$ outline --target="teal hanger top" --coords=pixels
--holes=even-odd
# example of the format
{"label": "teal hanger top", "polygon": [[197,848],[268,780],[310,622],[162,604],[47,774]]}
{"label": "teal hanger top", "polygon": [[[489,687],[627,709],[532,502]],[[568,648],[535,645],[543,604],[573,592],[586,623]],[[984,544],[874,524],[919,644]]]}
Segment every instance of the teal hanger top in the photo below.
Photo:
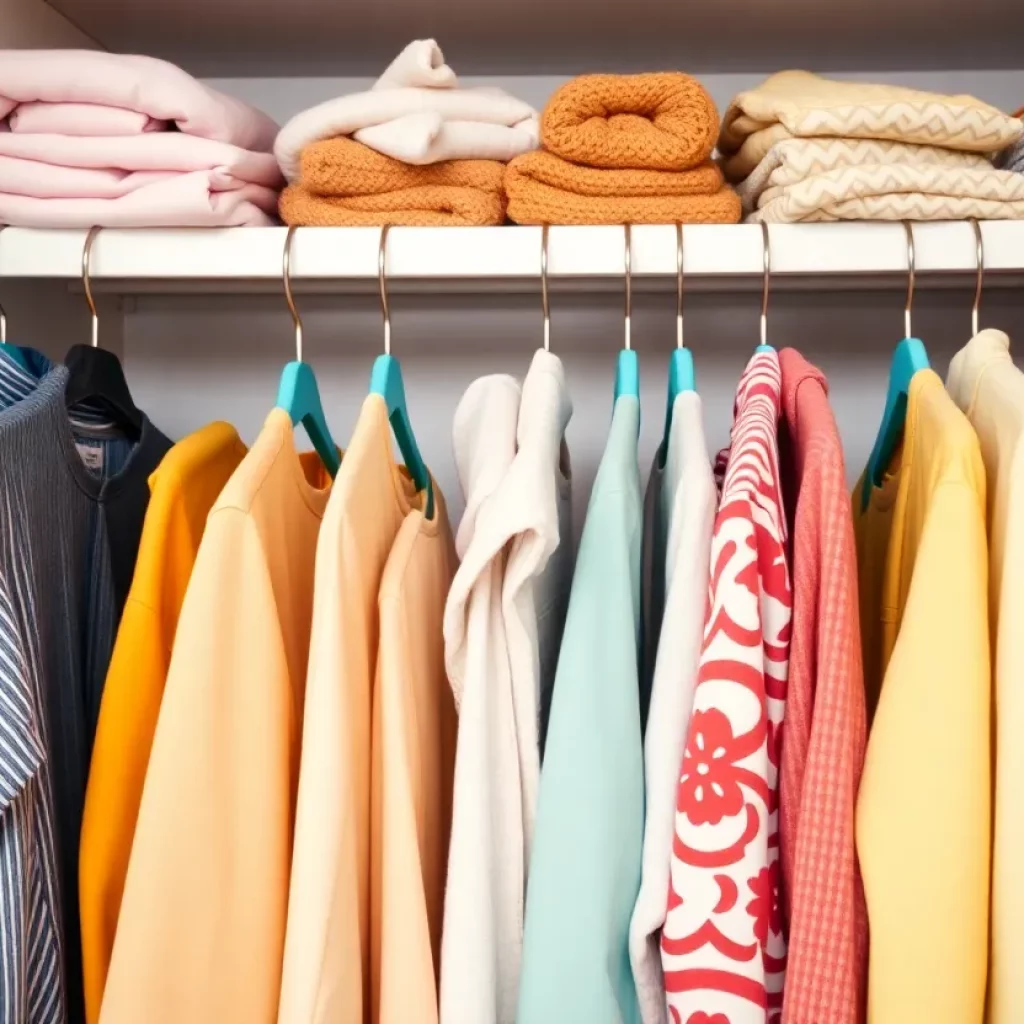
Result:
{"label": "teal hanger top", "polygon": [[[19,347],[13,344],[7,342],[7,320],[5,310],[0,305],[0,348],[19,366],[27,372],[31,372],[26,357]],[[0,227],[0,231],[5,230],[6,226]]]}
{"label": "teal hanger top", "polygon": [[904,313],[905,324],[904,339],[897,345],[891,361],[886,399],[880,428],[870,455],[864,477],[861,496],[861,509],[867,510],[872,489],[881,485],[887,468],[903,434],[906,417],[910,383],[916,373],[930,367],[925,345],[911,334],[911,309],[915,280],[913,235],[909,222],[903,221],[907,237],[908,271],[909,277],[907,298]]}
{"label": "teal hanger top", "polygon": [[681,392],[696,392],[695,368],[692,353],[684,346],[683,331],[683,229],[681,224],[677,224],[677,297],[676,320],[676,347],[670,356],[668,382],[667,405],[663,440],[661,448],[662,458],[666,454],[671,428],[675,400]]}
{"label": "teal hanger top", "polygon": [[417,489],[426,491],[426,503],[425,514],[428,520],[434,517],[434,499],[432,479],[417,444],[407,407],[403,377],[399,361],[391,355],[391,331],[390,312],[386,284],[386,245],[389,226],[383,225],[381,232],[378,260],[378,268],[380,292],[384,322],[384,353],[376,359],[371,372],[370,393],[379,395],[384,398],[390,423],[407,469]]}
{"label": "teal hanger top", "polygon": [[626,396],[639,399],[639,372],[638,357],[631,344],[631,226],[627,223],[624,227],[625,243],[625,319],[624,348],[619,352],[616,368],[614,393],[615,399]]}
{"label": "teal hanger top", "polygon": [[332,478],[336,476],[340,466],[339,450],[331,437],[324,412],[317,380],[311,366],[303,361],[303,335],[301,319],[294,301],[290,273],[291,245],[296,226],[290,226],[287,231],[282,266],[285,295],[295,328],[296,358],[285,366],[280,379],[276,405],[288,413],[293,425],[302,425],[310,439],[315,450]]}

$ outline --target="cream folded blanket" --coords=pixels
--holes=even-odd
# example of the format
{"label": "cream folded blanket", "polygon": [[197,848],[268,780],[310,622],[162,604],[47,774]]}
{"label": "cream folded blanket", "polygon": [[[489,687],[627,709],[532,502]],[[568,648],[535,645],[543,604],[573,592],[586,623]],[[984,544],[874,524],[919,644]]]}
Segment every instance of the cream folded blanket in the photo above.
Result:
{"label": "cream folded blanket", "polygon": [[1022,122],[971,96],[947,96],[894,86],[828,80],[804,71],[787,71],[773,75],[755,89],[738,94],[726,111],[718,145],[726,178],[738,182],[752,172],[775,143],[793,137],[821,136],[878,139],[937,146],[968,152],[993,154],[1016,141],[1024,132]]}
{"label": "cream folded blanket", "polygon": [[428,164],[451,160],[482,159],[505,161],[537,147],[539,139],[538,113],[527,104],[497,89],[461,89],[434,40],[422,40],[411,43],[399,54],[370,91],[335,98],[292,117],[279,134],[273,150],[288,181],[295,182],[299,178],[301,150],[313,142],[338,136],[348,136],[381,153],[410,164]]}

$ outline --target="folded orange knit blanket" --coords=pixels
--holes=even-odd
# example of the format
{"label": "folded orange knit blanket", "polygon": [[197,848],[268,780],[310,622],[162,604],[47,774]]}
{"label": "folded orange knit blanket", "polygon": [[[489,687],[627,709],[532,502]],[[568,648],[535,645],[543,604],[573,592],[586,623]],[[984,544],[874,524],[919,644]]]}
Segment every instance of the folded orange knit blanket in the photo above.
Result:
{"label": "folded orange knit blanket", "polygon": [[710,157],[717,140],[720,122],[715,104],[699,81],[678,71],[629,75],[599,74],[578,76],[559,88],[548,101],[541,118],[541,140],[545,149],[567,160],[599,168],[679,170],[700,165]]}
{"label": "folded orange knit blanket", "polygon": [[442,226],[447,225],[497,225],[505,222],[504,163],[482,160],[450,161],[427,165],[410,165],[386,156],[348,138],[338,137],[313,143],[302,150],[300,180],[283,191],[278,207],[285,224],[327,226],[382,225]]}
{"label": "folded orange knit blanket", "polygon": [[678,171],[624,169],[608,170],[582,166],[542,151],[520,155],[508,165],[505,181],[509,219],[521,224],[731,223],[740,220],[741,204],[738,195],[725,184],[720,169],[709,161],[690,169]]}

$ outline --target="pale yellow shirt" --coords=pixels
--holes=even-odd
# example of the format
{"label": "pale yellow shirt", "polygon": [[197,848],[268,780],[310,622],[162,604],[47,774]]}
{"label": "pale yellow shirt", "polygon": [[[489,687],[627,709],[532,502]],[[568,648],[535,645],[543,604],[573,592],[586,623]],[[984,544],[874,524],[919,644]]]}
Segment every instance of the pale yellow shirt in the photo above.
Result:
{"label": "pale yellow shirt", "polygon": [[207,523],[181,610],[141,801],[100,1018],[102,1024],[274,1024],[278,1003],[312,603],[315,545],[328,495],[326,473],[316,456],[299,458],[288,413],[275,409],[216,501]]}
{"label": "pale yellow shirt", "polygon": [[1024,992],[1019,973],[1024,960],[1024,696],[1024,406],[1024,375],[1011,360],[1008,337],[1000,331],[983,330],[952,359],[946,388],[976,429],[987,474],[989,554],[989,610],[994,666],[995,756],[991,939],[989,977],[989,1024],[1016,1024],[1024,1019]]}
{"label": "pale yellow shirt", "polygon": [[964,1024],[982,1021],[986,982],[989,890],[990,804],[990,687],[984,470],[975,433],[931,369],[918,372],[911,381],[903,446],[881,488],[873,491],[869,508],[861,514],[859,484],[854,495],[865,675],[871,724],[857,808],[856,836],[870,923],[868,1018],[870,1024]]}

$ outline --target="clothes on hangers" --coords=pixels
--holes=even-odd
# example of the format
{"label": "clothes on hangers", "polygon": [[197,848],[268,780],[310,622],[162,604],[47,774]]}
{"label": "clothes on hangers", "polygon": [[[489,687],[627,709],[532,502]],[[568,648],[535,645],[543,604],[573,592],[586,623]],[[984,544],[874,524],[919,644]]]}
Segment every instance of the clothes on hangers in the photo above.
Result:
{"label": "clothes on hangers", "polygon": [[441,1024],[511,1024],[515,1019],[522,952],[524,909],[535,823],[545,706],[549,701],[564,623],[572,570],[571,483],[564,433],[573,412],[561,361],[548,351],[536,351],[522,386],[508,376],[483,377],[467,390],[456,416],[453,440],[471,512],[459,537],[462,559],[444,615],[448,667],[460,712],[451,849],[449,857],[441,972]]}
{"label": "clothes on hangers", "polygon": [[554,683],[538,803],[536,828],[527,894],[523,958],[517,1024],[548,1024],[556,1020],[639,1020],[637,997],[629,961],[628,927],[639,885],[643,828],[643,763],[638,693],[640,553],[643,519],[637,453],[640,407],[636,396],[622,395],[615,402],[608,439],[591,496],[580,545]]}
{"label": "clothes on hangers", "polygon": [[771,349],[755,352],[739,382],[732,429],[719,508],[713,530],[710,567],[711,582],[702,650],[678,787],[667,914],[660,942],[668,1008],[674,1020],[722,1016],[737,1024],[763,1022],[782,1007],[786,946],[778,900],[779,872],[778,768],[785,713],[793,593],[786,557],[787,529],[782,500],[776,432],[781,408],[781,376],[778,355]]}
{"label": "clothes on hangers", "polygon": [[211,1024],[232,1019],[273,1020],[277,1012],[284,942],[304,691],[313,611],[313,577],[316,546],[331,482],[317,454],[298,455],[288,413],[275,408],[215,503],[208,519],[182,607],[142,795],[100,1017],[102,1023]]}
{"label": "clothes on hangers", "polygon": [[780,351],[782,401],[779,431],[780,471],[791,546],[793,605],[784,733],[779,766],[779,830],[782,874],[781,899],[788,944],[782,1024],[819,1020],[839,1024],[859,1024],[864,1018],[867,972],[867,914],[854,840],[856,797],[863,767],[866,738],[866,718],[857,587],[857,563],[843,452],[824,374],[791,348]]}
{"label": "clothes on hangers", "polygon": [[209,512],[247,450],[232,426],[219,422],[210,424],[177,443],[149,477],[150,498],[143,527],[135,571],[106,676],[90,764],[79,851],[79,883],[87,1024],[98,1022],[131,847],[179,615]]}
{"label": "clothes on hangers", "polygon": [[861,513],[861,483],[854,491],[854,518],[858,557],[862,638],[869,730],[864,770],[858,795],[856,837],[870,924],[867,1016],[876,1024],[916,1019],[943,1024],[983,1018],[987,968],[990,848],[990,668],[985,525],[986,483],[977,436],[932,370],[916,372],[910,383],[903,446],[881,487],[872,489],[869,507]]}
{"label": "clothes on hangers", "polygon": [[[292,863],[278,1020],[283,1024],[370,1019],[396,1021],[415,1003],[429,1023],[437,1003],[435,983],[438,948],[416,946],[417,959],[405,962],[407,977],[396,969],[395,957],[402,958],[401,930],[439,939],[444,859],[450,826],[450,801],[409,791],[409,772],[419,772],[450,788],[453,757],[446,747],[447,726],[438,719],[435,730],[396,746],[381,734],[381,661],[378,645],[382,627],[378,605],[386,564],[407,516],[423,511],[425,496],[391,457],[391,429],[384,397],[371,393],[364,402],[334,486],[317,547],[312,636],[306,684]],[[448,586],[446,554],[430,555],[429,547],[450,544],[446,526],[435,525],[420,539],[418,572],[433,564],[433,574],[418,582],[421,600],[438,604],[437,623]],[[417,632],[436,619],[432,608],[407,625],[411,650],[427,649]],[[419,819],[414,830],[393,837],[381,831],[397,814],[406,826]],[[419,665],[421,685],[428,686],[436,667]],[[408,764],[418,741],[423,764],[417,768]],[[409,862],[418,860],[427,873],[417,880]],[[434,523],[444,516],[444,505],[438,501]]]}
{"label": "clothes on hangers", "polygon": [[1019,837],[1021,830],[1020,767],[1021,677],[1024,664],[1020,618],[1024,514],[1022,493],[1021,444],[1024,439],[1024,376],[1011,359],[1007,334],[994,330],[982,330],[953,357],[947,378],[946,389],[975,429],[986,474],[987,524],[989,551],[988,602],[994,694],[994,788],[991,893],[991,944],[989,953],[987,1019],[993,1024],[1010,1024],[1024,1015],[1024,996],[1016,981],[1016,968],[1022,949],[1019,912],[1024,906],[1024,886],[1020,877]]}
{"label": "clothes on hangers", "polygon": [[[642,618],[644,634],[655,638],[656,650],[650,652],[653,674],[647,727],[644,735],[645,813],[641,883],[630,922],[629,943],[630,960],[643,1024],[669,1024],[660,951],[660,934],[665,921],[676,804],[676,791],[697,674],[708,588],[712,530],[717,504],[717,493],[704,433],[702,401],[696,391],[685,391],[675,398],[668,444],[655,457],[645,503],[644,552],[652,561],[644,566],[644,593],[660,590],[650,582],[659,579],[665,595],[663,603],[649,597]],[[647,627],[651,619],[664,626],[657,633]]]}

